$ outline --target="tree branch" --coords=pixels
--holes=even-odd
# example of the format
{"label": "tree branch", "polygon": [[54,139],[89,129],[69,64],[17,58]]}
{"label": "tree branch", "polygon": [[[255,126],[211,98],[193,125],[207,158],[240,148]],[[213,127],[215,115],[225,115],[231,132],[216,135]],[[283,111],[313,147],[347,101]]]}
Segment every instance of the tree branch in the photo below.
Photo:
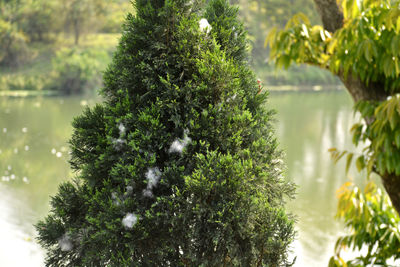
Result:
{"label": "tree branch", "polygon": [[[368,84],[362,81],[360,77],[351,73],[345,76],[342,70],[337,75],[343,83],[355,102],[366,100],[375,101],[384,101],[390,93],[385,91],[382,82],[371,82]],[[343,21],[344,17],[341,9],[335,0],[314,0],[323,23],[323,27],[329,32],[333,33],[343,27]],[[394,174],[378,173],[381,177],[384,186],[389,196],[394,207],[400,215],[400,176]],[[367,124],[372,124],[373,118],[365,118]]]}
{"label": "tree branch", "polygon": [[359,101],[383,101],[387,99],[388,93],[382,89],[384,85],[378,82],[370,82],[367,86],[359,77],[355,76],[349,73],[346,78],[341,70],[337,75],[343,83],[348,91],[356,104]]}

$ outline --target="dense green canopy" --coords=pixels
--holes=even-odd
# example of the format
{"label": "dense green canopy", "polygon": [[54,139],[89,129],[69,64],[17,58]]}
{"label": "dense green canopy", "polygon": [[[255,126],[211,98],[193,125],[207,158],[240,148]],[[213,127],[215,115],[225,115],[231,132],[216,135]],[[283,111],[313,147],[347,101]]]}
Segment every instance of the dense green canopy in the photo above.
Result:
{"label": "dense green canopy", "polygon": [[246,60],[246,36],[242,25],[237,19],[237,10],[224,0],[213,0],[204,8],[202,1],[136,0],[136,16],[129,15],[123,28],[124,32],[112,63],[104,76],[103,103],[88,109],[73,122],[74,133],[70,142],[72,151],[71,165],[77,173],[76,181],[61,185],[58,193],[52,200],[52,210],[48,217],[37,225],[40,243],[47,251],[47,266],[287,266],[288,245],[293,241],[293,221],[283,209],[284,198],[292,196],[293,186],[284,181],[282,174],[282,164],[271,124],[271,112],[264,109],[265,93],[260,93],[256,79]]}

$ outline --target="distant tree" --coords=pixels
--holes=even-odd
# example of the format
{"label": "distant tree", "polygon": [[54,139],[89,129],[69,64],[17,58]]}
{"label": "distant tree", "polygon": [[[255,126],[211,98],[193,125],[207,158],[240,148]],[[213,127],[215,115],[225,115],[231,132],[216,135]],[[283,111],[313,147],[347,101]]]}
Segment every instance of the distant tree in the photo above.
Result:
{"label": "distant tree", "polygon": [[102,20],[102,24],[99,31],[109,33],[121,33],[121,27],[128,13],[135,13],[130,0],[115,0],[113,1],[109,1],[104,9]]}
{"label": "distant tree", "polygon": [[104,9],[106,2],[102,0],[63,0],[63,13],[65,17],[65,21],[64,21],[66,29],[68,29],[73,33],[75,45],[79,44],[80,37],[88,28],[92,27],[96,27],[96,18],[102,14],[105,10]]}
{"label": "distant tree", "polygon": [[28,57],[28,49],[27,44],[29,40],[25,34],[21,31],[17,22],[18,12],[20,5],[20,1],[12,1],[0,0],[0,66],[15,67],[25,62]]}
{"label": "distant tree", "polygon": [[[291,19],[283,31],[272,31],[266,41],[270,43],[271,49],[271,57],[275,60],[277,67],[287,67],[293,63],[305,63],[317,66],[329,70],[340,78],[356,103],[355,107],[361,114],[364,121],[357,124],[352,128],[354,144],[369,140],[362,154],[356,157],[356,165],[359,170],[366,169],[369,174],[373,172],[378,174],[396,210],[400,213],[400,59],[400,14],[399,1],[381,0],[365,0],[360,2],[353,0],[345,0],[340,7],[335,0],[314,0],[322,17],[323,26],[312,26],[306,16],[298,15]],[[353,153],[347,153],[348,166],[354,157]],[[333,151],[336,159],[346,154]]]}
{"label": "distant tree", "polygon": [[23,3],[18,10],[17,21],[19,27],[24,34],[28,37],[30,42],[48,42],[54,40],[56,35],[61,32],[62,27],[61,26],[62,20],[60,14],[62,14],[61,6],[58,1],[38,0],[24,0]]}
{"label": "distant tree", "polygon": [[57,90],[60,94],[67,95],[72,95],[85,93],[90,89],[94,89],[97,87],[101,86],[101,73],[106,67],[108,61],[109,63],[111,57],[105,50],[71,48],[73,49],[64,48],[66,49],[60,49],[55,55],[52,60],[52,66],[54,70],[53,77],[50,83],[46,85],[46,89],[51,90]]}
{"label": "distant tree", "polygon": [[0,66],[15,67],[25,62],[29,57],[29,51],[27,45],[28,40],[24,33],[20,32],[17,27],[17,25],[11,23],[0,18]]}
{"label": "distant tree", "polygon": [[315,6],[312,0],[287,0],[283,1],[279,0],[239,0],[237,1],[241,8],[240,13],[245,23],[247,30],[251,36],[252,44],[252,52],[254,65],[258,67],[262,65],[265,66],[265,61],[268,56],[265,49],[264,44],[265,37],[269,30],[274,27],[283,28],[289,19],[298,12],[304,12],[315,23],[319,23],[320,20],[316,11]]}
{"label": "distant tree", "polygon": [[33,58],[31,46],[31,43],[37,41],[50,41],[50,34],[59,32],[60,28],[56,25],[59,25],[54,17],[58,10],[55,1],[33,0],[3,1],[0,4],[0,65],[10,67],[14,67],[26,63],[29,59]]}
{"label": "distant tree", "polygon": [[40,243],[47,251],[46,266],[287,266],[291,266],[287,258],[288,246],[293,239],[293,222],[284,210],[284,198],[293,195],[293,186],[282,178],[282,164],[271,124],[272,112],[265,110],[266,93],[260,93],[256,79],[246,61],[246,39],[242,24],[236,19],[237,9],[229,6],[226,0],[211,0],[206,8],[202,9],[202,1],[178,0],[136,0],[136,16],[129,15],[114,59],[104,76],[105,87],[102,92],[106,102],[85,110],[84,114],[74,120],[74,133],[70,142],[72,151],[71,165],[77,173],[76,181],[62,184],[58,193],[51,201],[52,210],[48,217],[37,225]]}

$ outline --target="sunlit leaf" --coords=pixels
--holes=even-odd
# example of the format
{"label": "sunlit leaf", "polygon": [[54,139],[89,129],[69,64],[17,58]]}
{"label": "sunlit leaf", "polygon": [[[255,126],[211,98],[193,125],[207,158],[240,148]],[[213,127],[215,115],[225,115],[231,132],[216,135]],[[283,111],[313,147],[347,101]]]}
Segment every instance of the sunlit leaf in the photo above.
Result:
{"label": "sunlit leaf", "polygon": [[346,174],[348,173],[350,166],[351,165],[354,154],[352,153],[348,153],[346,160],[346,168],[345,170]]}
{"label": "sunlit leaf", "polygon": [[364,170],[365,166],[365,163],[364,156],[361,156],[357,158],[356,161],[356,166],[358,171],[361,172],[363,168]]}
{"label": "sunlit leaf", "polygon": [[277,27],[273,27],[269,32],[266,38],[264,43],[264,47],[267,47],[268,45],[272,46],[273,45],[272,43],[275,38],[276,38],[277,31]]}
{"label": "sunlit leaf", "polygon": [[372,45],[370,41],[366,41],[364,47],[363,45],[364,55],[365,57],[368,62],[371,62],[372,60]]}
{"label": "sunlit leaf", "polygon": [[307,27],[305,24],[300,25],[302,26],[302,35],[307,38],[309,38],[309,35]]}
{"label": "sunlit leaf", "polygon": [[376,184],[370,181],[371,182],[368,182],[364,189],[364,193],[365,195],[369,195],[375,192],[376,190]]}

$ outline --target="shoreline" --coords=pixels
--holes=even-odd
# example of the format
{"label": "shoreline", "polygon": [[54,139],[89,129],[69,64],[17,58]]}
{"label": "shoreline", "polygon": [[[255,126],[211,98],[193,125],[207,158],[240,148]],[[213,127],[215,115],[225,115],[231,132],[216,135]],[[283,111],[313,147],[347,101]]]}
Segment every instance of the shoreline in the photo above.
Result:
{"label": "shoreline", "polygon": [[[340,85],[325,85],[303,86],[299,86],[285,85],[281,86],[271,85],[266,85],[263,89],[268,89],[270,93],[286,93],[297,92],[295,93],[302,92],[315,92],[336,91],[340,91],[344,90],[344,86]],[[0,97],[29,97],[46,96],[44,97],[65,96],[57,91],[43,90],[5,90],[0,92]]]}

